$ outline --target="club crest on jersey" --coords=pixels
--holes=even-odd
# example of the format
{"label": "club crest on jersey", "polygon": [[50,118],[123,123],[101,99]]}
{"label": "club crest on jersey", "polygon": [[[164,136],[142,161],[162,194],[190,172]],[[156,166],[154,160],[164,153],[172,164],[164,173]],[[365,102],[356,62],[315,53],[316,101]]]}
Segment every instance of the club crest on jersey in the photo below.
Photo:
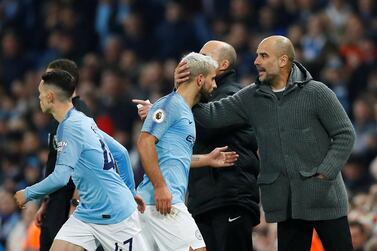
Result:
{"label": "club crest on jersey", "polygon": [[203,238],[199,230],[196,230],[195,233],[196,238],[199,240],[203,240]]}
{"label": "club crest on jersey", "polygon": [[59,141],[61,142],[57,142],[56,145],[56,150],[58,153],[63,151],[66,146],[67,146],[67,142],[63,141]]}
{"label": "club crest on jersey", "polygon": [[165,117],[165,112],[161,109],[157,109],[153,114],[153,121],[157,122],[155,123],[160,123],[164,121]]}

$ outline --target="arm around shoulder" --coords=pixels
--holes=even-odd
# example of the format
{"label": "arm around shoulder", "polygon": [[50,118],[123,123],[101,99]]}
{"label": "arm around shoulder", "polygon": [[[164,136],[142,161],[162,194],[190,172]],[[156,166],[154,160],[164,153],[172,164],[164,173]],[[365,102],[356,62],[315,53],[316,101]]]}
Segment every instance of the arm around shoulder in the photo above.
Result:
{"label": "arm around shoulder", "polygon": [[243,125],[248,124],[247,105],[246,106],[244,100],[247,96],[247,88],[241,90],[233,95],[222,99],[221,100],[207,103],[201,103],[197,105],[193,108],[193,112],[195,117],[196,122],[201,126],[205,128],[219,128],[226,127]]}

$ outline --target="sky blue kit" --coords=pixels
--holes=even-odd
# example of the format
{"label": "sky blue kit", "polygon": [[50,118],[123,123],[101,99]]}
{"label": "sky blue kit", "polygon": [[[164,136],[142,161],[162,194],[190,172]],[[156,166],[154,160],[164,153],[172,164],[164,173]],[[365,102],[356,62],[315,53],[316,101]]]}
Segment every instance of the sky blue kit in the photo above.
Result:
{"label": "sky blue kit", "polygon": [[[196,135],[194,118],[191,109],[187,104],[181,95],[174,91],[168,95],[161,98],[153,105],[146,118],[141,131],[149,133],[157,138],[156,149],[158,157],[158,161],[161,172],[168,187],[173,197],[172,204],[184,202],[188,181],[189,170],[192,156],[192,150],[195,140]],[[138,187],[137,193],[141,195],[147,205],[155,205],[153,187],[147,175],[144,176],[143,180]]]}
{"label": "sky blue kit", "polygon": [[137,206],[134,200],[135,188],[133,173],[127,150],[118,142],[98,128],[93,119],[72,108],[66,115],[64,119],[59,125],[56,137],[56,146],[58,154],[54,172],[40,182],[25,189],[25,195],[28,200],[40,198],[47,194],[51,193],[66,185],[71,177],[79,192],[80,196],[80,203],[73,215],[80,220],[87,223],[104,224],[113,224],[118,223],[129,217],[136,209]]}

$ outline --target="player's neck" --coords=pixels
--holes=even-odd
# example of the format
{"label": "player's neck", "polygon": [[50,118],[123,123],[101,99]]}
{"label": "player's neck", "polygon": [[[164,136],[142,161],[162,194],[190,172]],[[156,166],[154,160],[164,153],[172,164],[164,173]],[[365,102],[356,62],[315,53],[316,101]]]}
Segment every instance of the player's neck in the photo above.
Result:
{"label": "player's neck", "polygon": [[51,113],[56,120],[60,123],[62,122],[68,112],[73,106],[72,102],[62,102],[64,103],[59,103],[55,105],[54,109]]}
{"label": "player's neck", "polygon": [[187,85],[183,85],[179,86],[176,92],[180,94],[183,98],[189,107],[191,108],[197,103],[199,98],[196,92],[190,87],[192,86],[185,84]]}

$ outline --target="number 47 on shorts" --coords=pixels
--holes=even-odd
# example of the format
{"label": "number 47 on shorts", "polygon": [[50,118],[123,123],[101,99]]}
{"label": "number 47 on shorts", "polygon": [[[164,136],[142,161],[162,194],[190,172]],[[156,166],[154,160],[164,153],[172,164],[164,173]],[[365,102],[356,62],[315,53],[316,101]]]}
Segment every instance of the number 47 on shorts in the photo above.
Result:
{"label": "number 47 on shorts", "polygon": [[130,244],[128,246],[128,250],[124,250],[118,246],[118,243],[115,243],[115,251],[132,251],[132,238],[129,239],[123,242],[123,246],[124,245]]}

